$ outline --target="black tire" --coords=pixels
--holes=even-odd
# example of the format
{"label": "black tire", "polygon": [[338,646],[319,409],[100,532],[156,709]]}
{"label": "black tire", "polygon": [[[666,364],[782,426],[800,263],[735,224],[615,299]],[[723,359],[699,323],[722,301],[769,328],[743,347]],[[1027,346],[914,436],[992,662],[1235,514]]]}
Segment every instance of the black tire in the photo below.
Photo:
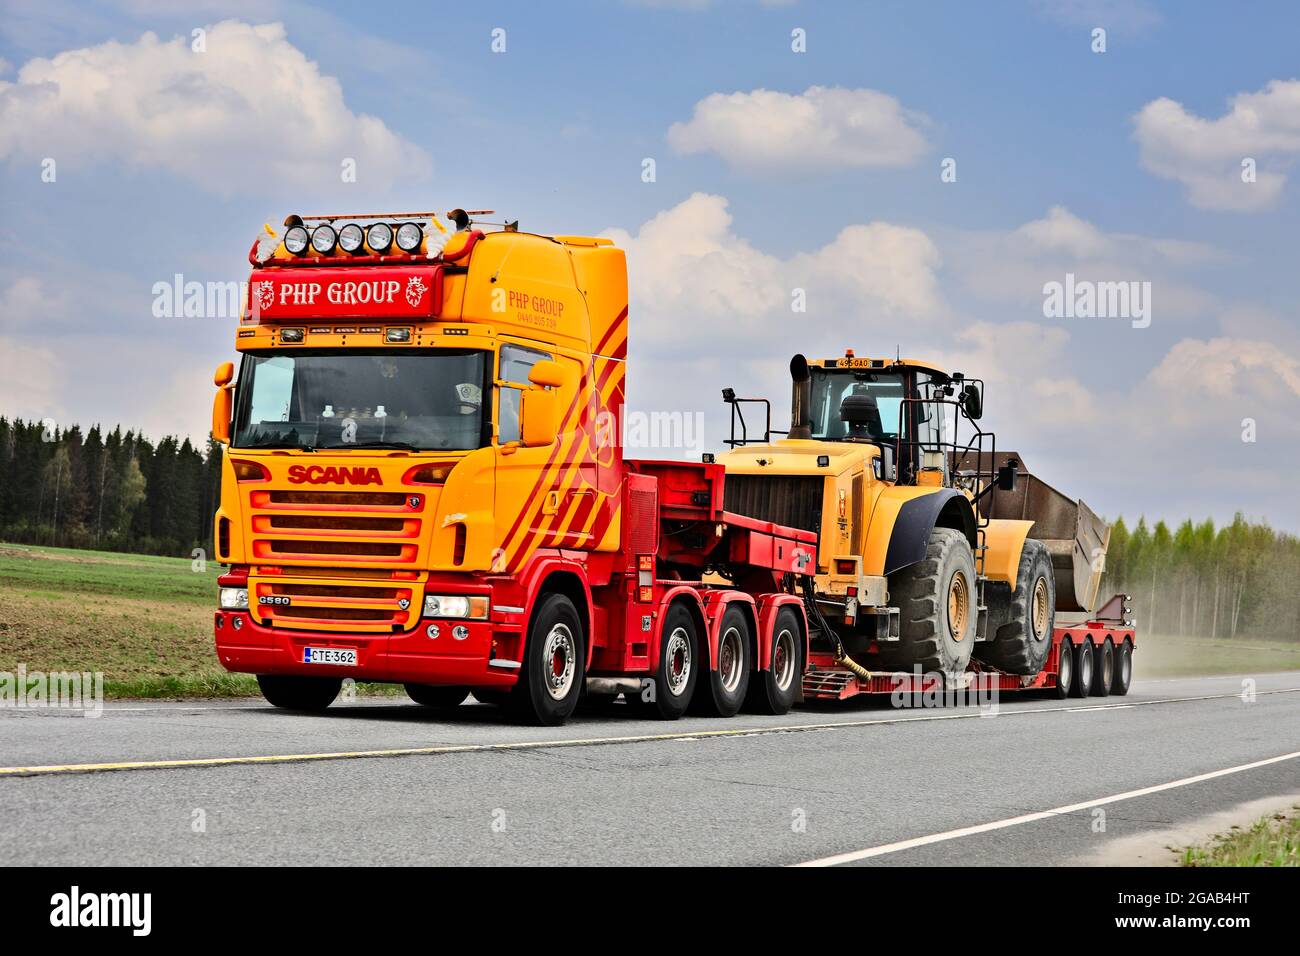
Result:
{"label": "black tire", "polygon": [[1029,539],[1024,542],[1017,574],[1017,584],[1014,590],[1005,582],[988,582],[985,587],[985,598],[988,609],[989,632],[988,640],[975,646],[974,655],[981,661],[1009,674],[1035,676],[1042,670],[1051,648],[1055,609],[1055,591],[1054,574],[1049,551],[1041,541]]}
{"label": "black tire", "polygon": [[511,690],[495,689],[480,689],[473,689],[473,695],[476,700],[482,703],[500,707],[504,707],[508,704],[511,694]]}
{"label": "black tire", "polygon": [[534,612],[527,639],[519,684],[509,700],[514,716],[523,722],[551,726],[563,724],[576,708],[585,679],[585,645],[582,621],[572,601],[564,594],[550,593],[541,598]]}
{"label": "black tire", "polygon": [[[919,665],[923,672],[955,676],[965,671],[972,653],[978,617],[975,566],[969,542],[961,532],[946,528],[936,528],[930,534],[925,559],[892,574],[889,579],[890,601],[899,608],[900,640],[879,643],[878,668],[908,671]],[[962,594],[954,596],[959,587]]]}
{"label": "black tire", "polygon": [[746,709],[753,712],[771,715],[786,714],[794,704],[803,674],[804,643],[798,614],[790,607],[783,607],[778,612],[773,623],[772,637],[766,668],[755,672],[751,681],[745,703]]}
{"label": "black tire", "polygon": [[1076,698],[1087,698],[1091,692],[1095,659],[1093,643],[1085,638],[1074,650],[1074,658],[1075,678],[1069,695]]}
{"label": "black tire", "polygon": [[1093,697],[1108,697],[1112,691],[1115,659],[1113,643],[1108,637],[1102,644],[1096,647],[1095,654],[1093,680],[1091,691]]}
{"label": "black tire", "polygon": [[338,695],[342,685],[342,677],[314,677],[279,675],[257,675],[257,681],[264,698],[275,707],[290,710],[308,712],[321,712],[328,708]]}
{"label": "black tire", "polygon": [[1064,699],[1070,695],[1073,689],[1074,667],[1075,657],[1073,645],[1069,641],[1063,640],[1060,645],[1058,655],[1058,665],[1056,686],[1052,690],[1053,695],[1059,699]]}
{"label": "black tire", "polygon": [[1114,676],[1111,691],[1114,696],[1126,696],[1129,692],[1132,680],[1132,644],[1126,639],[1116,650]]}
{"label": "black tire", "polygon": [[[708,685],[700,687],[694,696],[690,711],[710,716],[733,717],[745,702],[754,663],[754,636],[747,616],[740,606],[733,603],[724,611],[719,628],[718,665],[707,669]],[[706,662],[701,654],[701,667]]]}
{"label": "black tire", "polygon": [[629,702],[638,713],[665,720],[679,719],[690,706],[702,660],[707,660],[701,652],[703,645],[695,618],[685,606],[679,603],[671,606],[664,617],[661,631],[658,663],[655,674],[643,682],[641,693],[626,695]]}
{"label": "black tire", "polygon": [[465,687],[428,685],[424,684],[406,683],[404,687],[408,695],[416,703],[426,707],[440,709],[449,709],[459,706],[469,695],[469,689]]}

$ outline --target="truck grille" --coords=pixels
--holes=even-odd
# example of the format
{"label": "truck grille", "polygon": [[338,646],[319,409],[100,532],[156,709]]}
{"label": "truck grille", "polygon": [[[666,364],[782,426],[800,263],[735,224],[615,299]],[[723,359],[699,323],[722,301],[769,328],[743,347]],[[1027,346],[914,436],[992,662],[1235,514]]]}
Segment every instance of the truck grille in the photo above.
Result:
{"label": "truck grille", "polygon": [[821,514],[825,479],[819,476],[801,476],[728,474],[725,479],[724,498],[726,510],[738,514],[808,531],[819,532],[821,528]]}
{"label": "truck grille", "polygon": [[426,493],[337,491],[259,490],[250,492],[251,528],[251,551],[253,560],[306,565],[332,565],[374,568],[418,566],[423,513],[429,501]]}
{"label": "truck grille", "polygon": [[[329,584],[311,581],[282,580],[278,577],[261,576],[251,580],[251,604],[259,623],[295,628],[349,624],[354,630],[384,632],[406,628],[420,611],[416,586],[401,586],[389,581],[376,580],[372,583]],[[285,569],[286,574],[296,574],[303,569]]]}

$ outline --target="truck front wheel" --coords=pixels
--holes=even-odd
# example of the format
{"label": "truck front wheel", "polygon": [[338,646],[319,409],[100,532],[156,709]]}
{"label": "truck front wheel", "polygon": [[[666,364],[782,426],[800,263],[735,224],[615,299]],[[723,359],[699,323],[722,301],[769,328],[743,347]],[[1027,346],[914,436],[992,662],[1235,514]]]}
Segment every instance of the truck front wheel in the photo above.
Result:
{"label": "truck front wheel", "polygon": [[564,723],[577,707],[585,676],[585,655],[582,622],[572,601],[563,594],[551,593],[540,600],[529,630],[519,685],[511,698],[516,715],[527,722],[543,725],[558,725]]}
{"label": "truck front wheel", "polygon": [[309,712],[322,712],[335,700],[342,686],[342,678],[277,675],[257,675],[257,681],[264,698],[275,707],[290,710]]}
{"label": "truck front wheel", "polygon": [[458,706],[469,696],[469,688],[452,686],[441,686],[411,683],[406,683],[404,687],[408,695],[416,703],[429,708],[446,709]]}

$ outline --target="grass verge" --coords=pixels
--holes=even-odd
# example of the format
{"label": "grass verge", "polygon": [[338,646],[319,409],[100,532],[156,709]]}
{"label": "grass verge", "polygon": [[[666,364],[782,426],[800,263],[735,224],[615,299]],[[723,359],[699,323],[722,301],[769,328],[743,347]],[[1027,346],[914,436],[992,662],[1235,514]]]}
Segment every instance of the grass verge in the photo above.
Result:
{"label": "grass verge", "polygon": [[1300,867],[1300,805],[1296,805],[1287,813],[1278,813],[1260,819],[1247,829],[1235,828],[1204,846],[1187,848],[1183,851],[1181,864],[1188,867]]}

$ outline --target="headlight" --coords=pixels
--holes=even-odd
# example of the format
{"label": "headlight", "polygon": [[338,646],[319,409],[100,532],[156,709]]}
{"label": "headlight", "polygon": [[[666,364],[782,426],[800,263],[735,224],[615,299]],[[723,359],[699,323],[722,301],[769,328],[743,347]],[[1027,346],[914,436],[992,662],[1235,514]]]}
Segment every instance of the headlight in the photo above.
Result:
{"label": "headlight", "polygon": [[354,223],[343,226],[338,235],[338,244],[346,253],[355,254],[362,250],[365,237],[360,226]]}
{"label": "headlight", "polygon": [[396,242],[400,250],[410,253],[417,251],[423,239],[423,231],[420,225],[413,223],[404,223],[397,229]]}
{"label": "headlight", "polygon": [[337,244],[337,234],[331,226],[322,224],[313,231],[311,237],[312,248],[321,255],[330,255],[334,250]]}
{"label": "headlight", "polygon": [[287,230],[284,237],[284,244],[287,251],[294,255],[302,255],[307,249],[309,242],[309,235],[305,227],[300,225],[294,225]]}
{"label": "headlight", "polygon": [[219,589],[220,607],[227,610],[248,609],[248,588],[233,588],[223,587]]}
{"label": "headlight", "polygon": [[387,223],[375,223],[368,228],[366,235],[367,243],[373,252],[381,254],[388,251],[392,244],[393,238],[393,230]]}
{"label": "headlight", "polygon": [[487,619],[489,611],[489,597],[480,595],[468,596],[426,595],[424,605],[424,617]]}

